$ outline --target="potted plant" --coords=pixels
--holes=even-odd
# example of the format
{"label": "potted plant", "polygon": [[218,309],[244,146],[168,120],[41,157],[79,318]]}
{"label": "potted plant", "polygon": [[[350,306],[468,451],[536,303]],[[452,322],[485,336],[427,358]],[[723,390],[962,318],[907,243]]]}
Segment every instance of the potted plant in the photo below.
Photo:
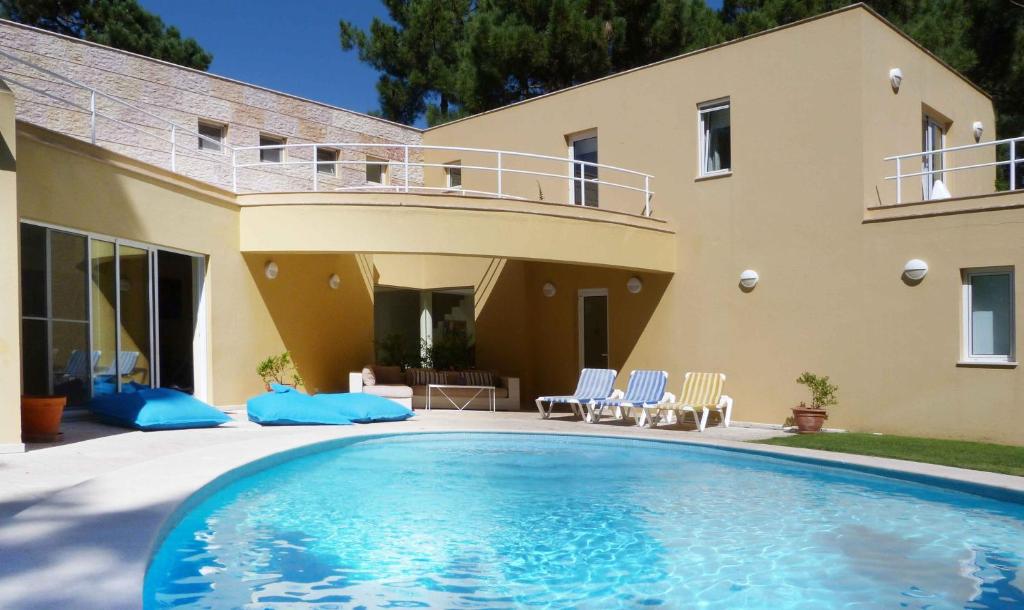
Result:
{"label": "potted plant", "polygon": [[22,438],[24,442],[54,442],[59,440],[62,414],[67,402],[67,396],[40,396],[22,395],[21,403]]}
{"label": "potted plant", "polygon": [[259,363],[256,371],[264,383],[266,390],[270,392],[272,383],[297,387],[303,385],[303,381],[291,357],[290,351],[281,354],[269,356]]}
{"label": "potted plant", "polygon": [[828,376],[821,376],[805,371],[796,381],[800,384],[807,386],[811,393],[811,404],[808,408],[806,403],[802,402],[796,407],[792,408],[793,416],[799,433],[804,434],[820,432],[825,419],[828,417],[827,408],[837,404],[837,396],[838,386],[830,383]]}

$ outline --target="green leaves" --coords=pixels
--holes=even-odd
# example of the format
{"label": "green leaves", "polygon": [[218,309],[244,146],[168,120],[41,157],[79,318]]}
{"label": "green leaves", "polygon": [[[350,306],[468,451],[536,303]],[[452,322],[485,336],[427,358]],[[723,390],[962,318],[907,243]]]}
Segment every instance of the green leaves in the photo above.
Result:
{"label": "green leaves", "polygon": [[206,70],[212,61],[212,55],[205,51],[193,38],[183,38],[177,28],[166,26],[160,18],[142,8],[136,0],[0,0],[0,15],[13,20],[56,32],[197,69]]}
{"label": "green leaves", "polygon": [[824,409],[830,406],[836,405],[838,402],[837,398],[838,386],[830,383],[830,378],[827,376],[821,376],[808,372],[804,372],[797,378],[796,382],[807,386],[811,393],[812,397],[812,402],[811,407],[817,409]]}

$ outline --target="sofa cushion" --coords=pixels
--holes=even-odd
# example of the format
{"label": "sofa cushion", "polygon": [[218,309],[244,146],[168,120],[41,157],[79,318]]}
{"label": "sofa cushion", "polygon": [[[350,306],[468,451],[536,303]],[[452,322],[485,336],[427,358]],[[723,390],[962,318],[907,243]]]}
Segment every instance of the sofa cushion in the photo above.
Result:
{"label": "sofa cushion", "polygon": [[364,366],[361,372],[362,378],[362,382],[363,386],[374,386],[376,383],[376,376],[372,365]]}
{"label": "sofa cushion", "polygon": [[407,385],[384,385],[364,386],[363,393],[388,398],[400,399],[411,398],[413,394],[413,389]]}
{"label": "sofa cushion", "polygon": [[406,371],[406,384],[412,386],[434,384],[444,385],[449,383],[448,378],[445,372],[431,369],[411,368]]}
{"label": "sofa cushion", "polygon": [[497,385],[495,382],[495,375],[491,371],[475,370],[465,371],[460,372],[463,385],[490,386]]}

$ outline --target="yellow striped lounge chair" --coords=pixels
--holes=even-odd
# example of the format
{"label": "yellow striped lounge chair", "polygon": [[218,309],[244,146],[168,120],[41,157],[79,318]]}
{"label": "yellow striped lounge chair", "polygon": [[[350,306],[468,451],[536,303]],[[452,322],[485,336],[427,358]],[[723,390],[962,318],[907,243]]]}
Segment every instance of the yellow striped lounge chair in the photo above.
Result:
{"label": "yellow striped lounge chair", "polygon": [[687,412],[692,413],[699,431],[703,432],[707,423],[709,412],[713,409],[719,412],[722,417],[722,423],[726,428],[730,425],[733,402],[732,398],[722,393],[726,376],[720,373],[703,373],[687,372],[685,376],[683,386],[678,398],[670,395],[665,404],[645,406],[641,415],[640,425],[655,425],[660,421],[662,411],[671,412],[677,422],[683,421]]}

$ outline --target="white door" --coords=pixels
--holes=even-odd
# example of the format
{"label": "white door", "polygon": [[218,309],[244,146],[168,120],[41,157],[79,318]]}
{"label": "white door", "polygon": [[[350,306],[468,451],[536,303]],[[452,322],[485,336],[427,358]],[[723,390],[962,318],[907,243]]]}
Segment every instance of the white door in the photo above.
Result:
{"label": "white door", "polygon": [[927,200],[934,198],[933,193],[936,182],[944,181],[944,174],[940,172],[943,168],[943,152],[934,152],[944,148],[945,129],[939,122],[926,115],[923,120],[923,147],[922,172],[936,172],[922,174],[923,199]]}

